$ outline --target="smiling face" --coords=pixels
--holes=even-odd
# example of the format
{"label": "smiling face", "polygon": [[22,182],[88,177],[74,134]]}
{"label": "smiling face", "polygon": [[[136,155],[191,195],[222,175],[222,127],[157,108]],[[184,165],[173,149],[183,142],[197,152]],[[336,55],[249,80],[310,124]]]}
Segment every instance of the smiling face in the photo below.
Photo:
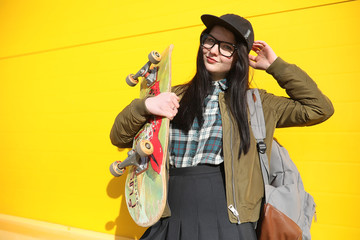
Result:
{"label": "smiling face", "polygon": [[[214,81],[217,81],[225,78],[227,74],[230,70],[232,66],[234,59],[234,55],[230,57],[226,57],[220,54],[218,44],[215,44],[211,49],[207,49],[203,47],[203,55],[204,63],[206,68],[210,73]],[[236,44],[235,36],[232,32],[223,27],[217,25],[212,28],[210,35],[214,37],[216,40]]]}

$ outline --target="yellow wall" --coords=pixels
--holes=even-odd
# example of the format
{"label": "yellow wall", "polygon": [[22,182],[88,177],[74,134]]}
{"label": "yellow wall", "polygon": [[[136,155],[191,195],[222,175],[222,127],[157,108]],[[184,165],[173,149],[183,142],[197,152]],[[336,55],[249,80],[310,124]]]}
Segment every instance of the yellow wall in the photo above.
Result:
{"label": "yellow wall", "polygon": [[[129,217],[123,198],[124,178],[112,178],[107,168],[112,161],[124,159],[127,151],[118,152],[109,142],[109,132],[115,117],[120,110],[138,95],[138,89],[129,88],[124,81],[126,75],[137,70],[147,59],[147,54],[152,50],[162,51],[169,44],[175,44],[173,56],[173,79],[175,84],[187,81],[193,74],[199,34],[203,28],[199,16],[204,13],[219,15],[230,12],[239,14],[249,19],[254,25],[255,38],[267,41],[281,58],[300,66],[312,76],[326,95],[330,97],[335,107],[335,115],[325,123],[314,127],[277,130],[276,136],[286,146],[301,172],[306,188],[316,199],[318,222],[313,224],[312,233],[314,239],[353,239],[360,236],[360,224],[356,217],[360,214],[360,160],[357,152],[360,135],[359,119],[360,99],[359,88],[360,71],[358,66],[360,53],[360,6],[359,1],[312,0],[242,1],[231,0],[198,2],[188,0],[171,2],[164,0],[154,2],[114,0],[42,1],[0,0],[0,213],[117,235],[139,238],[145,229],[136,226]],[[278,94],[284,94],[270,77],[261,72],[254,72],[254,85]]]}

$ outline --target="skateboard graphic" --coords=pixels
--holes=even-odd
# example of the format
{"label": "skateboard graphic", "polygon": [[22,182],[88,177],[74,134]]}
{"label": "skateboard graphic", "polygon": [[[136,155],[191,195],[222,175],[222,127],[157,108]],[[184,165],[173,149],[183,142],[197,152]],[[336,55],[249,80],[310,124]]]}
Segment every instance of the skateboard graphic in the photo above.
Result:
{"label": "skateboard graphic", "polygon": [[[111,164],[110,171],[117,178],[125,173],[125,167],[129,167],[125,184],[125,196],[128,209],[131,216],[137,225],[144,227],[151,226],[159,220],[164,210],[167,199],[167,181],[166,162],[168,146],[169,128],[169,119],[152,115],[139,131],[134,138],[132,148],[128,153],[128,157],[123,161],[117,161]],[[140,87],[140,98],[150,95],[157,95],[163,92],[169,92],[171,89],[171,56],[173,45],[169,45],[161,54],[153,50],[148,56],[149,60],[135,75],[131,74],[125,79],[129,86],[135,86],[141,78]]]}

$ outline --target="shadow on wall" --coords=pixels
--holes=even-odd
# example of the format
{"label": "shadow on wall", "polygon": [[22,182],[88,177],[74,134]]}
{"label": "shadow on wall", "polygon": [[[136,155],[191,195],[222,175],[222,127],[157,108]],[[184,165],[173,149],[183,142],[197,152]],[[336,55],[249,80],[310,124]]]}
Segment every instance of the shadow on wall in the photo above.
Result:
{"label": "shadow on wall", "polygon": [[[122,177],[113,177],[109,182],[106,189],[108,197],[115,199],[121,199],[119,203],[120,204],[119,211],[118,215],[115,220],[110,221],[105,224],[105,228],[108,232],[116,228],[115,233],[115,240],[117,239],[116,236],[123,236],[126,231],[129,235],[130,228],[135,231],[131,233],[132,237],[137,234],[139,235],[147,229],[137,226],[133,221],[128,211],[127,207],[124,193],[125,189],[125,183],[128,169],[127,169]],[[130,149],[119,149],[119,152],[126,152]]]}

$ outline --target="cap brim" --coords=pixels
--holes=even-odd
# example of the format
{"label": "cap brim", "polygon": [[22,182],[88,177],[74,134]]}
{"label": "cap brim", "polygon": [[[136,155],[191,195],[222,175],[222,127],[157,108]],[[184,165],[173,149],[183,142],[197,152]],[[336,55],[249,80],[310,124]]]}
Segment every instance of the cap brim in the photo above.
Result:
{"label": "cap brim", "polygon": [[210,29],[211,28],[216,25],[220,25],[231,29],[236,31],[237,32],[235,28],[231,25],[225,21],[216,16],[207,14],[205,14],[201,16],[201,19],[205,26]]}
{"label": "cap brim", "polygon": [[205,14],[201,16],[201,19],[205,26],[209,29],[210,29],[216,25],[219,25],[224,27],[228,29],[235,34],[235,35],[239,40],[244,41],[245,41],[246,44],[246,41],[240,32],[234,27],[231,24],[216,16],[208,14]]}

